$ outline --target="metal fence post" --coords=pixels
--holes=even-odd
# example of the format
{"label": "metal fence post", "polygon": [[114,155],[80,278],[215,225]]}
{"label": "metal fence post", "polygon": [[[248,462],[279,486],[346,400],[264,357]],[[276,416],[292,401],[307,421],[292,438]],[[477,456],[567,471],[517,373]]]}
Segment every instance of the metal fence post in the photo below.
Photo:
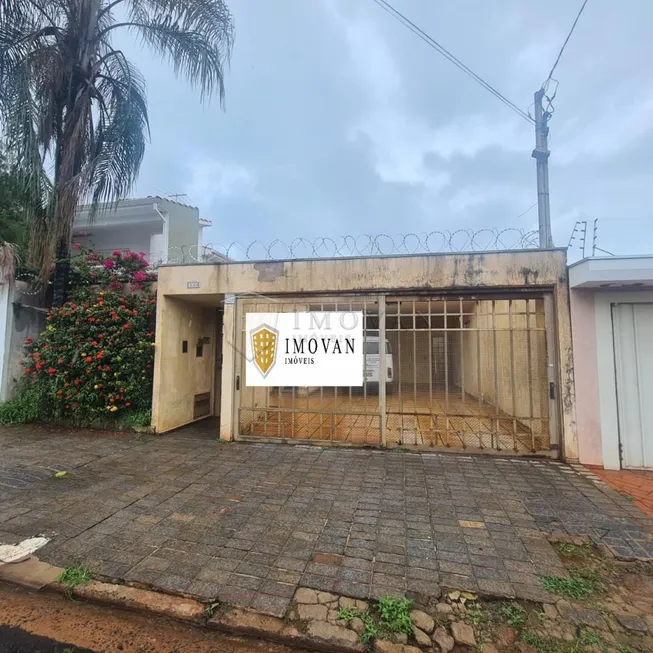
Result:
{"label": "metal fence post", "polygon": [[379,387],[378,391],[379,399],[380,426],[381,444],[384,448],[386,445],[386,384],[387,378],[386,355],[386,310],[385,295],[379,293],[378,298],[379,330]]}

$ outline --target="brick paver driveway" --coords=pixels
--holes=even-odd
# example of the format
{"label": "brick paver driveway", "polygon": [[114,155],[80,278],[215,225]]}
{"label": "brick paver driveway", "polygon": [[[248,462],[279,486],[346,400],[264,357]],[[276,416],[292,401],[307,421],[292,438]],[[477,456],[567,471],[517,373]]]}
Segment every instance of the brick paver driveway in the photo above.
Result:
{"label": "brick paver driveway", "polygon": [[[546,536],[553,532],[587,535],[626,556],[653,556],[653,543],[648,537],[648,519],[625,499],[565,465],[546,461],[431,453],[421,454],[263,444],[223,444],[193,428],[161,437],[59,431],[45,428],[20,427],[0,430],[0,543],[43,533],[54,538],[38,555],[44,560],[62,566],[85,563],[95,574],[207,599],[219,598],[282,615],[298,584],[361,598],[408,592],[438,594],[441,586],[534,598],[542,597],[539,575],[562,573],[561,565]],[[60,479],[53,476],[59,469],[70,472]]]}

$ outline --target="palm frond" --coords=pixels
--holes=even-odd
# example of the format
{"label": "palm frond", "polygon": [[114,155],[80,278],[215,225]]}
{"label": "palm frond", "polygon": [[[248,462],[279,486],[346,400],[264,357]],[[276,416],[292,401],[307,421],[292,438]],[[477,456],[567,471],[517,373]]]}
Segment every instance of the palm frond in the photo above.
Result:
{"label": "palm frond", "polygon": [[149,132],[145,81],[139,72],[111,42],[113,31],[121,28],[136,31],[144,43],[171,63],[176,74],[184,77],[199,90],[202,100],[216,94],[224,101],[224,67],[228,64],[233,43],[233,21],[224,0],[0,0],[0,129],[15,160],[31,207],[29,259],[41,269],[41,280],[47,280],[56,248],[58,257],[67,256],[76,209],[83,199],[92,202],[92,213],[125,197],[132,190],[142,161]]}
{"label": "palm frond", "polygon": [[136,180],[145,151],[146,137],[149,133],[145,80],[137,69],[129,63],[121,52],[114,51],[104,60],[103,73],[98,74],[95,89],[99,101],[98,120],[94,137],[94,148],[88,155],[91,162],[85,182],[87,197],[91,202],[91,220],[103,204],[113,204],[128,194]]}
{"label": "palm frond", "polygon": [[119,27],[127,27],[138,31],[144,43],[168,59],[177,75],[183,75],[194,86],[200,89],[201,98],[209,97],[217,91],[222,104],[224,100],[224,67],[229,61],[233,44],[234,33],[232,17],[224,0],[189,0],[182,2],[171,0],[129,0],[130,22],[114,24],[105,31]]}
{"label": "palm frond", "polygon": [[16,245],[12,243],[4,242],[0,242],[0,284],[5,283],[12,284],[15,278],[15,271],[20,263],[20,254]]}

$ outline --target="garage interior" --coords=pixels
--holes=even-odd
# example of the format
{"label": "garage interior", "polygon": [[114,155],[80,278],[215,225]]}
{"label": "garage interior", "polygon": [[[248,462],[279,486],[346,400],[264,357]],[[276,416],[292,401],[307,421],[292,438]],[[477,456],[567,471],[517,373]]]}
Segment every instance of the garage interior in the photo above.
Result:
{"label": "garage interior", "polygon": [[[413,446],[473,450],[488,450],[518,452],[549,452],[553,444],[555,401],[549,383],[553,376],[552,335],[546,325],[546,293],[524,295],[514,292],[509,295],[387,295],[292,298],[266,300],[239,300],[238,321],[243,352],[246,344],[245,316],[247,312],[344,311],[363,311],[366,342],[365,381],[362,387],[298,387],[266,388],[246,386],[244,357],[239,372],[244,382],[240,390],[237,409],[237,437],[244,439],[271,439],[357,445]],[[370,374],[368,370],[375,354],[385,373]],[[386,340],[385,355],[379,352],[378,342]],[[379,376],[388,376],[384,391]]]}

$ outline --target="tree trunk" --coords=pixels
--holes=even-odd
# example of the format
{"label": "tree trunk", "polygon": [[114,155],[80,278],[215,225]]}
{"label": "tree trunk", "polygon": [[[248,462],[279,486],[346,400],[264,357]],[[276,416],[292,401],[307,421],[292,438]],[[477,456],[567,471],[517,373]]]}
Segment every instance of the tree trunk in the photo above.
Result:
{"label": "tree trunk", "polygon": [[[67,219],[68,223],[57,245],[53,290],[53,307],[61,306],[67,301],[69,290],[71,233],[79,199],[79,189],[76,184],[71,185],[71,181],[80,173],[84,163],[83,145],[75,144],[73,135],[77,126],[75,122],[75,103],[78,102],[83,83],[73,75],[69,88],[62,133],[58,137],[58,155],[55,171],[55,186],[59,194],[57,210],[59,219]],[[78,67],[82,75],[89,69],[96,54],[94,42],[102,0],[82,0],[82,15],[87,24],[82,26],[81,33],[76,35],[78,46],[76,53]],[[86,115],[78,114],[77,121],[87,119]]]}
{"label": "tree trunk", "polygon": [[70,258],[70,248],[66,238],[61,238],[57,246],[53,288],[53,307],[61,307],[67,300],[68,296],[69,284]]}

